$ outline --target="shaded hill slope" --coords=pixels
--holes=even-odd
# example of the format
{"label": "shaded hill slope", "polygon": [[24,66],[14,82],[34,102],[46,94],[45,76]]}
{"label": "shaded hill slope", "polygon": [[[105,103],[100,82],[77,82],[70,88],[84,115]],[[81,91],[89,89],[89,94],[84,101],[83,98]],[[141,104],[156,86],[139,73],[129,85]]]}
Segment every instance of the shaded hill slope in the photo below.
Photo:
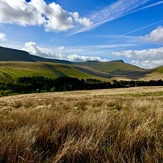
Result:
{"label": "shaded hill slope", "polygon": [[154,72],[163,73],[163,66],[159,66],[159,67],[152,69],[151,68],[151,72]]}
{"label": "shaded hill slope", "polygon": [[163,79],[163,66],[154,69],[146,70],[130,64],[125,63],[121,60],[112,61],[106,62],[91,61],[85,62],[71,62],[63,60],[51,59],[44,58],[37,56],[31,55],[27,52],[8,48],[0,47],[0,80],[5,80],[12,79],[14,80],[19,77],[26,76],[41,76],[53,78],[62,77],[64,76],[81,78],[85,79],[90,78],[99,78],[104,80],[113,79],[125,79],[133,80],[148,79],[146,80],[155,79]]}
{"label": "shaded hill slope", "polygon": [[[121,60],[115,60],[117,61],[104,62],[100,62],[92,61],[76,63],[78,66],[74,66],[77,68],[85,72],[88,72],[88,69],[92,69],[96,71],[101,72],[101,74],[99,74],[103,77],[116,78],[122,78],[137,79],[145,76],[148,72],[144,69],[138,67],[127,63],[125,63]],[[83,70],[83,65],[86,68],[84,69]]]}
{"label": "shaded hill slope", "polygon": [[132,71],[144,71],[144,69],[138,67],[124,62],[123,60],[117,60],[113,61],[106,62],[90,61],[77,63],[78,65],[91,67],[92,68],[103,72],[112,73],[118,70],[129,71],[127,70]]}
{"label": "shaded hill slope", "polygon": [[81,79],[81,78],[85,79],[90,78],[96,78],[96,77],[83,72],[76,69],[71,66],[57,63],[45,62],[0,62],[0,81],[9,81],[13,80],[13,81],[20,77],[29,76],[42,76],[51,78],[66,77],[75,77]]}
{"label": "shaded hill slope", "polygon": [[13,49],[2,47],[0,47],[0,61],[22,61],[35,62],[35,59],[27,52],[19,50]]}
{"label": "shaded hill slope", "polygon": [[159,66],[159,67],[152,69],[147,70],[147,75],[143,78],[141,79],[144,80],[156,80],[160,79],[163,80],[163,66]]}
{"label": "shaded hill slope", "polygon": [[31,55],[27,52],[22,50],[11,49],[11,48],[0,47],[0,61],[18,61],[33,62],[48,62],[63,63],[69,64],[72,62],[62,60],[52,59],[43,58],[38,56]]}

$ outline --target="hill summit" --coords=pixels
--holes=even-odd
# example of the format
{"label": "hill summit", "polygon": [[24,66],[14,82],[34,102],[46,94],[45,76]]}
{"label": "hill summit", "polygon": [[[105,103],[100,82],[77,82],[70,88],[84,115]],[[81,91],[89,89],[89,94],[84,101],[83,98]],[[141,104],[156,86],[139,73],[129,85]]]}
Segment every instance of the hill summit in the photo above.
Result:
{"label": "hill summit", "polygon": [[12,49],[10,48],[0,47],[0,61],[23,61],[34,62],[35,60],[28,52],[20,50]]}
{"label": "hill summit", "polygon": [[33,62],[51,62],[62,63],[66,63],[67,64],[72,62],[61,60],[53,59],[49,59],[37,56],[32,55],[25,51],[21,50],[13,49],[4,47],[0,47],[0,61],[18,61]]}

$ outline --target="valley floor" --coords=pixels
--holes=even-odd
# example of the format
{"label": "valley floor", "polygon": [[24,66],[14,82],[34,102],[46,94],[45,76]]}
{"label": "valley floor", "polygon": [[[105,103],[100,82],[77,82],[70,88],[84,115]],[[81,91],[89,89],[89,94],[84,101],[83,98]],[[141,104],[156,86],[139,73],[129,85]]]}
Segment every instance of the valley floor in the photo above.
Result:
{"label": "valley floor", "polygon": [[4,97],[0,97],[0,162],[9,162],[13,163],[30,162],[51,162],[58,163],[62,162],[69,163],[77,162],[82,163],[92,162],[113,163],[163,163],[163,87],[133,87],[131,88],[109,89],[100,90],[82,91],[44,93],[28,94]]}

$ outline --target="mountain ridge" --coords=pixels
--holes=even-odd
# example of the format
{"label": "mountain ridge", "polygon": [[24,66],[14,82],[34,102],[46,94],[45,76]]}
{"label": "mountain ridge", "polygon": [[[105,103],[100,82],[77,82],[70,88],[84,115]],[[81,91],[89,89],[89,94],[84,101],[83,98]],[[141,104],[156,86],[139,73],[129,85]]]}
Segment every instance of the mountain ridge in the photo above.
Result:
{"label": "mountain ridge", "polygon": [[40,75],[48,77],[52,77],[56,78],[57,77],[64,76],[82,78],[92,78],[113,79],[122,79],[137,80],[145,78],[147,79],[149,78],[153,79],[153,75],[159,74],[158,78],[163,78],[163,73],[162,68],[163,66],[158,66],[160,67],[148,70],[147,70],[131,64],[127,63],[126,63],[122,60],[116,60],[105,62],[94,61],[78,62],[72,62],[64,60],[52,59],[44,58],[37,56],[32,55],[27,52],[22,50],[18,50],[4,47],[0,47],[0,77],[1,79],[6,73],[13,78],[24,76]]}

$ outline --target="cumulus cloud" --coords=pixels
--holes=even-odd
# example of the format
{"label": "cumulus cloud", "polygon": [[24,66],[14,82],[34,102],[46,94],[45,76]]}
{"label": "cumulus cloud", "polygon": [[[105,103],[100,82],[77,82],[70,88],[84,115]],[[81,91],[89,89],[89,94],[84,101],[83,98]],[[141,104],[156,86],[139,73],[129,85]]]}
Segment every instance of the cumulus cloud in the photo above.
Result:
{"label": "cumulus cloud", "polygon": [[42,25],[45,27],[45,31],[56,31],[54,32],[66,31],[70,29],[75,29],[71,35],[82,32],[91,30],[105,23],[140,10],[141,10],[158,5],[162,4],[162,1],[140,8],[142,6],[151,0],[117,0],[113,3],[98,11],[91,11],[91,15],[90,13],[87,17],[83,16],[80,16],[78,12],[70,12],[65,10],[58,4],[54,2],[48,3],[48,4],[43,0],[0,0],[0,23],[14,23],[25,26],[30,25]]}
{"label": "cumulus cloud", "polygon": [[159,47],[161,48],[150,49],[138,50],[128,50],[120,52],[113,52],[112,54],[117,56],[121,56],[131,59],[133,64],[137,64],[135,65],[145,68],[151,68],[156,67],[162,65],[163,65],[163,47]]}
{"label": "cumulus cloud", "polygon": [[23,48],[21,49],[24,50],[30,53],[30,54],[42,57],[55,59],[66,60],[74,62],[78,62],[93,61],[104,61],[104,62],[108,60],[106,59],[101,59],[100,57],[88,56],[82,56],[75,54],[68,55],[62,54],[62,51],[65,50],[65,47],[63,46],[56,48],[55,52],[53,52],[55,51],[47,48],[44,48],[40,47],[34,42],[26,42]]}
{"label": "cumulus cloud", "polygon": [[0,41],[6,41],[7,40],[6,35],[7,34],[1,33],[0,34]]}
{"label": "cumulus cloud", "polygon": [[73,19],[69,14],[69,13],[61,8],[62,7],[57,4],[53,3],[52,3],[48,5],[46,5],[47,10],[45,14],[48,20],[46,24],[45,25],[46,31],[65,31],[74,27],[73,23]]}
{"label": "cumulus cloud", "polygon": [[74,54],[67,56],[67,60],[75,62],[79,62],[92,61],[101,61],[105,62],[109,60],[105,59],[101,59],[100,57],[88,56],[82,56]]}
{"label": "cumulus cloud", "polygon": [[26,42],[23,48],[21,49],[24,50],[30,53],[30,54],[42,57],[48,58],[63,59],[64,59],[65,56],[64,55],[60,53],[56,54],[51,50],[47,48],[43,48],[38,46],[37,45],[35,42]]}
{"label": "cumulus cloud", "polygon": [[163,43],[163,27],[161,26],[159,27],[154,30],[150,32],[151,33],[145,36],[139,37],[142,39],[148,41],[156,42],[160,42]]}
{"label": "cumulus cloud", "polygon": [[140,8],[143,5],[150,1],[151,0],[118,0],[102,9],[98,11],[91,11],[91,15],[90,13],[87,17],[83,16],[80,16],[78,12],[70,12],[65,10],[58,4],[54,2],[48,3],[48,4],[43,0],[0,0],[0,23],[14,23],[25,26],[30,25],[42,25],[45,27],[45,31],[53,31],[57,32],[64,31],[75,28],[75,29],[72,34],[78,33],[91,30],[109,21],[111,21],[118,18],[131,13],[161,4],[163,2],[156,3]]}
{"label": "cumulus cloud", "polygon": [[45,21],[45,20],[41,15],[40,11],[35,7],[31,4],[26,2],[27,1],[21,0],[13,0],[15,1],[7,0],[0,0],[0,23],[14,23],[25,26],[26,25],[40,25],[46,22]]}
{"label": "cumulus cloud", "polygon": [[59,5],[54,2],[47,4],[46,4],[44,0],[36,0],[28,1],[28,2],[24,0],[13,0],[15,1],[7,0],[0,0],[0,23],[14,23],[25,26],[28,25],[42,25],[44,26],[46,31],[55,31],[57,32],[62,31],[66,31],[70,29],[75,27],[76,25],[87,26],[91,24],[93,23],[88,19],[89,18],[78,16],[80,15],[76,12],[72,13],[65,10]]}
{"label": "cumulus cloud", "polygon": [[73,12],[75,13],[70,13],[76,22],[84,26],[85,27],[86,27],[90,26],[94,23],[87,18],[85,17],[82,18],[80,17],[78,12]]}

